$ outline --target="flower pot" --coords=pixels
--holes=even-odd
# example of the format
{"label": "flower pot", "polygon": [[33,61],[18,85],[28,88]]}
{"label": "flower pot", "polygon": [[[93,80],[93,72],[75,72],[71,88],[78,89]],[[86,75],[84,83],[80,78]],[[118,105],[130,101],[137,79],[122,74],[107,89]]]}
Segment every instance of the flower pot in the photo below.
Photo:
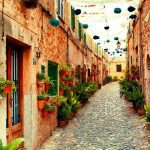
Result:
{"label": "flower pot", "polygon": [[73,85],[73,81],[69,81],[69,86],[72,86]]}
{"label": "flower pot", "polygon": [[53,110],[49,111],[49,114],[54,115],[56,112],[56,110]]}
{"label": "flower pot", "polygon": [[41,110],[44,108],[45,104],[45,100],[38,100],[38,109]]}
{"label": "flower pot", "polygon": [[44,82],[42,81],[37,81],[37,87],[39,88],[43,88],[44,84]]}
{"label": "flower pot", "polygon": [[146,130],[150,130],[150,122],[145,122],[145,128]]}
{"label": "flower pot", "polygon": [[66,76],[69,76],[70,74],[69,70],[66,70],[65,73]]}
{"label": "flower pot", "polygon": [[45,101],[48,102],[49,101],[49,97],[46,97]]}
{"label": "flower pot", "polygon": [[66,120],[59,120],[58,124],[60,128],[61,127],[63,128],[67,125],[68,121]]}
{"label": "flower pot", "polygon": [[145,115],[145,111],[144,110],[140,110],[139,108],[138,113],[139,116],[144,116]]}
{"label": "flower pot", "polygon": [[5,88],[5,92],[7,93],[11,93],[12,91],[12,85],[11,84],[7,84]]}
{"label": "flower pot", "polygon": [[59,90],[59,95],[63,95],[64,94],[64,90],[60,89]]}
{"label": "flower pot", "polygon": [[0,100],[0,106],[2,104],[2,100]]}
{"label": "flower pot", "polygon": [[61,72],[60,70],[60,75],[62,78],[65,74],[65,71],[63,70]]}
{"label": "flower pot", "polygon": [[50,83],[45,83],[45,91],[48,92],[50,88]]}
{"label": "flower pot", "polygon": [[65,81],[63,79],[62,81],[62,85],[65,85]]}
{"label": "flower pot", "polygon": [[45,118],[47,118],[49,113],[48,114],[48,110],[43,110],[42,112],[42,116]]}

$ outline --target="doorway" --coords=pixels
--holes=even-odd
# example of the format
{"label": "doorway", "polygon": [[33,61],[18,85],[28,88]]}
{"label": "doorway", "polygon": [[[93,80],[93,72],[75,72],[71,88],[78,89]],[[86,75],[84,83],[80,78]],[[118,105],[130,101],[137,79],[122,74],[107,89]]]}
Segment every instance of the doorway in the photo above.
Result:
{"label": "doorway", "polygon": [[23,136],[23,121],[22,123],[23,117],[22,119],[23,113],[23,101],[22,90],[23,82],[22,78],[23,66],[23,49],[19,46],[16,45],[9,42],[8,41],[6,45],[7,61],[6,59],[7,65],[7,79],[10,80],[14,81],[15,84],[17,89],[16,90],[16,91],[11,93],[11,95],[7,95],[7,116],[6,120],[7,136],[7,143],[9,143],[13,140]]}

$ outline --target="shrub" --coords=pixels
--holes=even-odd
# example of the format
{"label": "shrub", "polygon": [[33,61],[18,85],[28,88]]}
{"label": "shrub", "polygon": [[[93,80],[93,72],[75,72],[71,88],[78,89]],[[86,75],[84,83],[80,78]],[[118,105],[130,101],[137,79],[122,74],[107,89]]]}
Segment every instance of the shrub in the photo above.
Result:
{"label": "shrub", "polygon": [[103,84],[106,84],[112,82],[112,76],[106,76],[104,80],[103,79]]}
{"label": "shrub", "polygon": [[116,76],[114,76],[112,80],[113,82],[118,81],[118,77]]}
{"label": "shrub", "polygon": [[145,118],[147,122],[150,122],[150,105],[144,105],[144,108],[146,112],[146,114]]}

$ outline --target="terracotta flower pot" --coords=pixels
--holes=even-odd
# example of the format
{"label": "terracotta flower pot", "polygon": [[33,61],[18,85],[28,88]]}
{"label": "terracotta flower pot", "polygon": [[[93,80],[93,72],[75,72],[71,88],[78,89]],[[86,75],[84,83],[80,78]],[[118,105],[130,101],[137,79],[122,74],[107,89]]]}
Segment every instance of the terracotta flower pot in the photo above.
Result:
{"label": "terracotta flower pot", "polygon": [[49,101],[49,97],[46,97],[45,101],[48,102]]}
{"label": "terracotta flower pot", "polygon": [[60,89],[59,90],[59,95],[63,95],[64,94],[64,90]]}
{"label": "terracotta flower pot", "polygon": [[47,112],[52,115],[54,115],[56,112],[56,110],[52,110],[52,111]]}
{"label": "terracotta flower pot", "polygon": [[50,88],[50,83],[45,83],[45,91],[48,92]]}
{"label": "terracotta flower pot", "polygon": [[70,71],[68,70],[66,70],[65,73],[66,76],[69,76],[70,75]]}
{"label": "terracotta flower pot", "polygon": [[39,88],[43,88],[44,84],[44,82],[42,81],[37,81],[37,87]]}
{"label": "terracotta flower pot", "polygon": [[138,110],[138,115],[140,116],[144,116],[145,115],[145,111],[143,110]]}
{"label": "terracotta flower pot", "polygon": [[66,126],[68,122],[67,120],[59,120],[58,124],[59,123],[58,125],[60,125],[58,126],[64,128]]}
{"label": "terracotta flower pot", "polygon": [[0,106],[2,104],[2,100],[0,100]]}
{"label": "terracotta flower pot", "polygon": [[45,118],[47,118],[49,113],[48,114],[48,110],[43,110],[42,112],[42,116]]}
{"label": "terracotta flower pot", "polygon": [[62,85],[65,85],[65,81],[63,79],[62,81]]}
{"label": "terracotta flower pot", "polygon": [[44,108],[45,104],[45,100],[38,100],[38,109],[41,110]]}
{"label": "terracotta flower pot", "polygon": [[69,81],[69,86],[72,86],[73,85],[73,81]]}
{"label": "terracotta flower pot", "polygon": [[60,75],[62,78],[65,74],[65,71],[61,70],[63,71],[60,71]]}
{"label": "terracotta flower pot", "polygon": [[7,93],[11,93],[12,91],[12,85],[11,84],[7,84],[5,88],[5,92]]}

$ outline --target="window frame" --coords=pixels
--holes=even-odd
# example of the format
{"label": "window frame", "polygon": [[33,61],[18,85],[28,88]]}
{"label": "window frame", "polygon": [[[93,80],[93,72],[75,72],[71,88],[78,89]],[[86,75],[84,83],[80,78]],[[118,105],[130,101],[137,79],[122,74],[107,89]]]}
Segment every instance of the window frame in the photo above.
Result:
{"label": "window frame", "polygon": [[[122,64],[116,64],[116,72],[122,72]],[[120,66],[120,68],[117,67]]]}
{"label": "window frame", "polygon": [[57,12],[58,16],[63,20],[64,20],[64,0],[57,0],[57,9],[58,7]]}

